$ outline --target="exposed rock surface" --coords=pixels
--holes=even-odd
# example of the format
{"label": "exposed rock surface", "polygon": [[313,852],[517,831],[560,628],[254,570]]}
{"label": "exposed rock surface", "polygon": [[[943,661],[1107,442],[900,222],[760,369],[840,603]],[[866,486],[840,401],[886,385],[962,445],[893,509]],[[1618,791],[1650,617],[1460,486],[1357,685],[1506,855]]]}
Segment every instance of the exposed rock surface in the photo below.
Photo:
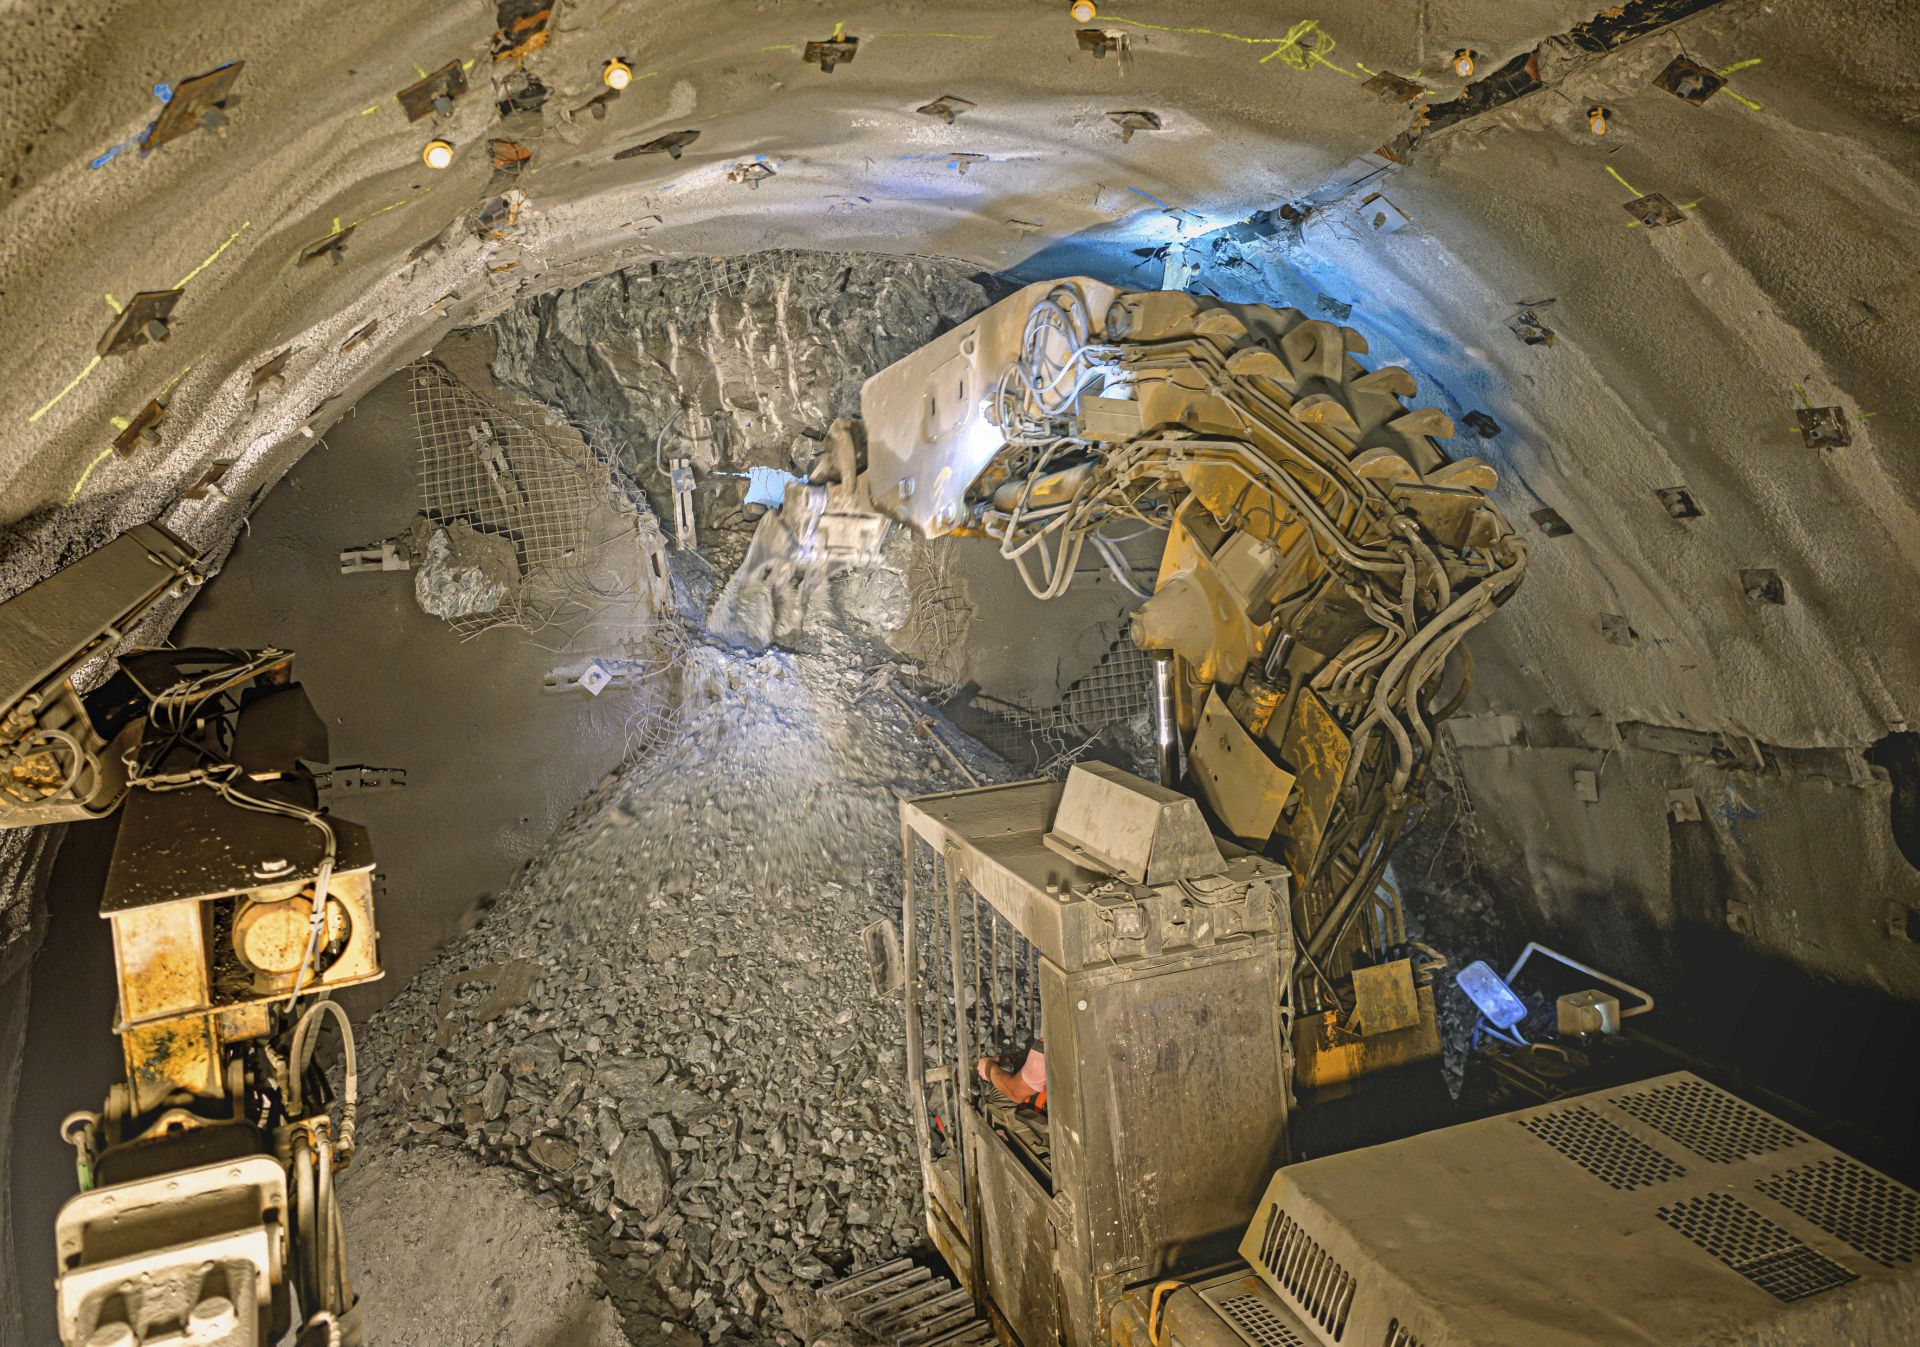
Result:
{"label": "exposed rock surface", "polygon": [[[904,1062],[898,1001],[872,999],[858,933],[866,923],[898,913],[898,797],[964,784],[935,746],[920,736],[854,647],[827,631],[821,652],[740,658],[701,651],[691,682],[707,697],[676,742],[606,782],[477,928],[424,973],[366,1028],[361,1055],[366,1109],[362,1153],[404,1166],[418,1152],[460,1151],[460,1164],[516,1176],[528,1202],[567,1210],[583,1223],[600,1278],[635,1341],[681,1340],[793,1342],[808,1334],[811,1283],[920,1243],[920,1192],[902,1086]],[[486,1294],[461,1274],[448,1286],[417,1285],[399,1293],[418,1301]],[[1005,767],[946,730],[983,778]],[[349,1194],[349,1239],[366,1198]],[[460,1202],[464,1182],[439,1200]]]}
{"label": "exposed rock surface", "polygon": [[448,620],[491,612],[498,608],[519,576],[514,546],[509,540],[481,533],[463,520],[456,520],[450,528],[417,529],[427,533],[422,549],[423,559],[414,574],[415,597],[423,611]]}
{"label": "exposed rock surface", "polygon": [[990,302],[981,284],[953,263],[881,255],[776,251],[728,261],[693,259],[632,268],[518,303],[494,323],[496,378],[567,412],[599,447],[617,454],[671,518],[669,488],[655,461],[686,457],[695,469],[697,509],[703,529],[740,521],[746,481],[713,475],[764,466],[803,471],[813,464],[833,418],[857,413],[860,383]]}

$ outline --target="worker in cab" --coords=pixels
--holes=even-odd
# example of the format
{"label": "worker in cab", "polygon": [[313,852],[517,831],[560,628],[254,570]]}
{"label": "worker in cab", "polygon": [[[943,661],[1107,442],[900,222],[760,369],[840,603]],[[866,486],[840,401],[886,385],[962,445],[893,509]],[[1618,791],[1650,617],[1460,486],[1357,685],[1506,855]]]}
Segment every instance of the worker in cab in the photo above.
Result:
{"label": "worker in cab", "polygon": [[1046,1070],[1043,1040],[1036,1039],[1029,1048],[1017,1073],[1009,1073],[992,1057],[980,1057],[976,1068],[978,1076],[1009,1102],[1042,1111],[1046,1108]]}

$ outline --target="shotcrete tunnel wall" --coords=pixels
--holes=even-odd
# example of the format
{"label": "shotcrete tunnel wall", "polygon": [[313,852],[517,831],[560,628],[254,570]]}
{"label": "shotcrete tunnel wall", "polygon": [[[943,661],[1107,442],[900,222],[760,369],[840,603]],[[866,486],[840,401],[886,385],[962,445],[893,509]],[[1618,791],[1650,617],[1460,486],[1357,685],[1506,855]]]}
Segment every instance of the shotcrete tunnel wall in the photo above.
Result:
{"label": "shotcrete tunnel wall", "polygon": [[[1476,643],[1480,681],[1451,738],[1455,831],[1524,927],[1677,997],[1675,1011],[1764,1083],[1819,1095],[1886,1132],[1912,1126],[1920,877],[1902,847],[1912,768],[1883,745],[1911,734],[1920,670],[1909,605],[1920,542],[1911,221],[1920,209],[1920,128],[1904,55],[1920,48],[1920,11],[1866,0],[1818,5],[1726,0],[1606,53],[1545,41],[1593,15],[1591,0],[1367,5],[1314,23],[1258,3],[1112,5],[1100,23],[1128,44],[1097,58],[1078,44],[1063,5],[889,3],[674,6],[605,0],[559,7],[538,44],[495,39],[520,7],[450,5],[50,6],[0,17],[11,76],[0,90],[0,341],[15,354],[0,399],[0,591],[15,592],[133,523],[157,517],[218,560],[253,504],[369,389],[450,332],[621,266],[777,248],[919,254],[1020,277],[1087,271],[1148,288],[1163,274],[1225,297],[1338,311],[1464,426],[1453,447],[1500,469],[1502,507],[1538,530],[1527,587]],[[1408,143],[1412,110],[1364,89],[1367,71],[1424,72],[1440,99],[1458,90],[1441,59],[1466,45],[1492,70],[1539,46],[1545,88]],[[1,1026],[17,1032],[47,838],[0,836]],[[245,60],[224,133],[198,130],[145,156],[130,145],[162,107],[154,92],[231,60]],[[96,342],[132,294],[184,287],[167,342],[95,360]],[[470,86],[445,118],[409,123],[394,92],[453,60]],[[1650,84],[1681,47],[1730,75],[1727,93],[1694,107]],[[825,75],[799,49],[842,24],[862,41],[859,58]],[[118,423],[164,397],[159,445],[112,453]],[[1852,442],[1824,450],[1800,433],[1799,411],[1842,407]],[[1681,224],[1646,229],[1620,207],[1655,191],[1687,211]],[[1383,146],[1407,161],[1351,189],[1353,161]],[[599,72],[619,54],[639,78],[609,101]],[[1240,223],[1288,201],[1310,206],[1274,232]],[[1124,138],[1111,114],[1140,108],[1162,123]],[[419,159],[431,134],[457,150],[444,173]],[[336,263],[298,256],[351,225]],[[943,95],[971,102],[952,122],[918,110]],[[678,152],[621,153],[697,128]],[[1607,137],[1589,130],[1593,105],[1612,113]],[[1471,411],[1498,428],[1469,441]]]}

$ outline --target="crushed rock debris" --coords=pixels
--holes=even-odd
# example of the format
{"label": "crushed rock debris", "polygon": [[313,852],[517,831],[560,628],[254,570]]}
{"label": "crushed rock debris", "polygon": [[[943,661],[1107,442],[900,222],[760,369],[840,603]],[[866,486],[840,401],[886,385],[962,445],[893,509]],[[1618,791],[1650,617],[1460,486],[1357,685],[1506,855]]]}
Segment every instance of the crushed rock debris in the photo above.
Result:
{"label": "crushed rock debris", "polygon": [[[858,931],[898,912],[898,798],[967,784],[882,684],[850,642],[831,635],[813,652],[736,656],[699,646],[693,661],[697,704],[678,739],[607,778],[486,917],[372,1020],[362,1035],[363,1153],[390,1154],[390,1165],[434,1147],[463,1152],[490,1172],[512,1171],[531,1202],[572,1213],[598,1266],[600,1281],[633,1341],[797,1343],[811,1337],[815,1283],[923,1243],[913,1131],[902,1093],[904,1054],[898,1001],[873,999]],[[1006,779],[1008,767],[962,735],[946,736],[981,780]],[[377,1319],[420,1309],[370,1306]],[[347,1184],[349,1231],[356,1197]]]}

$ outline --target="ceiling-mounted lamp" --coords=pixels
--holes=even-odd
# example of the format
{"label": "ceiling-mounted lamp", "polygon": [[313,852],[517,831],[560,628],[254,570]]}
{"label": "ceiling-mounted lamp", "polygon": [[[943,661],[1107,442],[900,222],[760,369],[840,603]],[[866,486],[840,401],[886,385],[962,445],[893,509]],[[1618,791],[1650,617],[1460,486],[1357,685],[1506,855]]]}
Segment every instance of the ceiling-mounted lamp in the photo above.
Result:
{"label": "ceiling-mounted lamp", "polygon": [[603,70],[603,81],[607,87],[617,93],[630,85],[633,78],[633,72],[631,66],[623,60],[617,57],[609,60]]}
{"label": "ceiling-mounted lamp", "polygon": [[1603,105],[1596,104],[1588,109],[1587,116],[1588,127],[1592,135],[1603,136],[1608,133],[1610,110]]}
{"label": "ceiling-mounted lamp", "polygon": [[454,147],[448,140],[436,138],[428,142],[422,149],[421,157],[426,166],[435,170],[444,170],[451,165],[454,155]]}
{"label": "ceiling-mounted lamp", "polygon": [[1075,0],[1070,9],[1070,15],[1076,22],[1084,24],[1092,22],[1097,16],[1097,9],[1092,0]]}
{"label": "ceiling-mounted lamp", "polygon": [[1463,79],[1470,78],[1475,70],[1477,53],[1471,49],[1464,48],[1457,51],[1452,62],[1452,67],[1455,75]]}

